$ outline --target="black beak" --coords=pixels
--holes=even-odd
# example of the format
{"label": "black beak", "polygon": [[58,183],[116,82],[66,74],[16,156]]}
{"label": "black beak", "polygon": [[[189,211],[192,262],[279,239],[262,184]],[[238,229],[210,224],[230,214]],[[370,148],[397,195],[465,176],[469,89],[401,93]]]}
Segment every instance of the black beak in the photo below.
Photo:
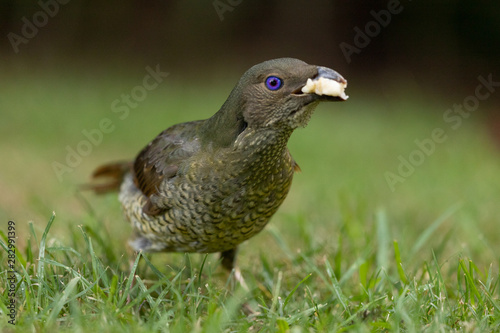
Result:
{"label": "black beak", "polygon": [[306,83],[295,91],[294,94],[299,95],[304,95],[308,96],[314,100],[325,101],[345,101],[348,97],[344,91],[347,85],[347,81],[337,72],[327,67],[317,66],[317,74],[310,78],[308,78]]}
{"label": "black beak", "polygon": [[[318,75],[312,81],[322,78],[335,81],[345,87],[347,86],[347,81],[336,71],[326,67],[318,66]],[[346,101],[348,97],[344,92],[343,95],[337,96],[333,96],[325,94],[319,96],[319,100],[328,101]]]}
{"label": "black beak", "polygon": [[318,66],[318,74],[314,79],[321,77],[332,80],[337,81],[337,82],[342,84],[347,85],[347,81],[337,72],[331,69],[326,67]]}

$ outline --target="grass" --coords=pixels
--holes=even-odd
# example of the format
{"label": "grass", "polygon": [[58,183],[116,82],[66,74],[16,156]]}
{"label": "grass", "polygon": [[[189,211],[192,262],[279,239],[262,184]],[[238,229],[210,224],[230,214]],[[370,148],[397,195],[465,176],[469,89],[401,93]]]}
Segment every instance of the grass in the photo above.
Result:
{"label": "grass", "polygon": [[[0,316],[1,331],[124,332],[234,332],[268,332],[489,331],[500,331],[500,309],[498,208],[499,186],[499,154],[484,129],[479,111],[454,132],[442,121],[442,113],[456,101],[449,99],[422,102],[418,97],[395,91],[389,101],[349,87],[351,98],[347,103],[320,106],[307,128],[294,133],[288,147],[304,171],[296,176],[289,197],[263,233],[242,244],[237,262],[250,290],[244,290],[219,267],[217,254],[134,254],[125,246],[130,229],[122,217],[115,195],[99,197],[76,190],[95,166],[112,159],[130,158],[154,135],[172,123],[209,116],[222,103],[233,82],[198,90],[174,76],[155,90],[122,122],[110,111],[110,103],[142,81],[143,72],[125,76],[73,72],[6,76],[0,84],[6,92],[2,102],[2,134],[11,139],[0,142],[1,163],[0,184],[4,190],[0,197],[1,238],[0,311],[8,314],[8,275],[4,264],[8,255],[7,220],[16,221],[16,326],[9,325],[7,316]],[[82,130],[94,128],[104,116],[113,120],[116,128],[59,183],[51,167],[52,161],[64,161],[66,144],[74,147],[83,139]],[[399,154],[406,157],[415,149],[414,139],[424,140],[436,126],[445,129],[449,137],[392,193],[384,177],[385,171],[397,172]]]}

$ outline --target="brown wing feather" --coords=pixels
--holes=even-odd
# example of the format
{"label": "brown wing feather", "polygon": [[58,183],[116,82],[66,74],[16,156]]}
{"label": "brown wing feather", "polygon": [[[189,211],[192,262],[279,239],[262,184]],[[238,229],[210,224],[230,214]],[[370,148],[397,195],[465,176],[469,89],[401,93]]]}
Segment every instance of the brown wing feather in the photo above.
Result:
{"label": "brown wing feather", "polygon": [[139,154],[134,162],[133,172],[134,170],[134,181],[136,186],[148,197],[158,192],[159,186],[165,178],[172,178],[177,173],[178,165],[172,164],[178,161],[169,161],[169,156],[174,150],[180,148],[171,139],[170,137],[162,133],[139,153]]}
{"label": "brown wing feather", "polygon": [[[176,176],[179,169],[180,164],[195,153],[200,148],[197,139],[197,130],[202,121],[195,121],[176,125],[169,128],[161,133],[142,150],[135,159],[133,167],[134,181],[135,185],[148,197],[158,194],[160,186],[164,181]],[[144,211],[151,215],[157,215],[164,211],[166,207],[156,207],[149,199],[144,207]]]}

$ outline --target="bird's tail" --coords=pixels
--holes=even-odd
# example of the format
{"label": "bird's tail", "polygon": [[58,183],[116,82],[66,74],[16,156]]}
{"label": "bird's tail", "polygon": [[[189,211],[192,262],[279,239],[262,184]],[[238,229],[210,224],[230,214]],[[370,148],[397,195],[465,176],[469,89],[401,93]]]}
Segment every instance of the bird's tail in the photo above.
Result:
{"label": "bird's tail", "polygon": [[91,183],[83,185],[81,188],[94,191],[97,194],[102,194],[115,191],[118,191],[125,175],[133,169],[133,163],[128,161],[126,162],[122,161],[120,162],[116,162],[103,165],[97,168],[92,174],[92,179]]}

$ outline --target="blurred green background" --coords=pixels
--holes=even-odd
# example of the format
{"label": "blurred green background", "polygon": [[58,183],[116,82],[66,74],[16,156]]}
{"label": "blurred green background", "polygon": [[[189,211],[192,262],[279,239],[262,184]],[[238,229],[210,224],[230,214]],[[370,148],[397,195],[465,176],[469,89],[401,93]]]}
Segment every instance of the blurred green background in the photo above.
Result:
{"label": "blurred green background", "polygon": [[[372,1],[365,3],[346,1],[167,1],[40,1],[1,1],[0,6],[0,94],[0,221],[16,220],[20,245],[29,220],[42,230],[52,211],[58,213],[56,228],[63,239],[68,228],[84,223],[91,206],[116,236],[117,244],[131,233],[121,214],[116,196],[97,197],[78,190],[96,166],[117,159],[130,159],[160,131],[175,123],[210,117],[219,108],[242,73],[252,65],[273,58],[287,56],[335,69],[348,80],[349,102],[320,105],[307,128],[296,131],[288,146],[303,170],[296,176],[289,197],[271,224],[292,239],[302,231],[290,223],[288,216],[303,216],[319,241],[335,243],[339,234],[347,232],[364,244],[362,229],[346,228],[345,221],[358,221],[360,228],[373,224],[374,213],[385,210],[393,236],[411,247],[416,236],[444,213],[446,217],[432,241],[445,247],[447,256],[465,252],[487,262],[496,261],[500,252],[499,216],[500,180],[500,127],[498,86],[466,115],[456,129],[443,118],[448,110],[475,95],[480,76],[500,82],[500,6],[497,2],[443,1]],[[404,180],[391,187],[387,180],[387,172],[397,175],[400,163],[419,150],[414,140],[428,140],[436,127],[444,130],[447,139],[435,147]],[[149,70],[158,67],[169,74],[156,88],[146,92],[122,120],[113,105],[125,106],[122,96],[137,92]],[[67,164],[68,152],[79,148],[89,151],[63,173],[54,172],[54,163]],[[94,137],[97,143],[84,147],[85,133],[95,133],[103,119],[108,119],[113,129]],[[255,246],[271,237],[265,232],[252,241]]]}

